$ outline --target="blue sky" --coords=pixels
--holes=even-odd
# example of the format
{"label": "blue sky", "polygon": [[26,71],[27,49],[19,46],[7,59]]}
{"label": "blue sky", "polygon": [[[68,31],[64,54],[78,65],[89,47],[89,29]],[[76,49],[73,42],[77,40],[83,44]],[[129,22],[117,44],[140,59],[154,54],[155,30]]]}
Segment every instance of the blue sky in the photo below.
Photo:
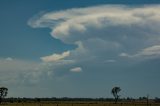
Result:
{"label": "blue sky", "polygon": [[16,0],[12,1],[8,0],[0,0],[0,86],[5,86],[9,88],[8,96],[11,97],[112,97],[110,92],[113,86],[121,86],[121,97],[136,97],[145,96],[149,94],[151,98],[160,97],[160,87],[159,83],[160,77],[160,42],[160,30],[159,32],[160,23],[159,19],[160,13],[160,5],[158,0],[100,0],[38,0]]}

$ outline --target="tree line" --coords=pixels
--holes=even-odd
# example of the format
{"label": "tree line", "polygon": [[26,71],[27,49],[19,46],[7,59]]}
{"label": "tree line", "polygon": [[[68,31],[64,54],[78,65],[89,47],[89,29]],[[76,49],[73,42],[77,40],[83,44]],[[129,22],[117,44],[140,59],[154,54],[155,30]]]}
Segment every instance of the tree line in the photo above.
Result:
{"label": "tree line", "polygon": [[[120,93],[121,89],[120,87],[113,87],[111,90],[111,94],[113,95],[114,99],[112,98],[72,98],[66,97],[58,98],[54,97],[50,98],[12,98],[14,97],[10,98],[4,98],[7,96],[8,92],[8,88],[4,87],[0,87],[0,104],[3,102],[1,101],[6,102],[11,102],[9,103],[18,102],[34,102],[49,101],[105,101],[114,102],[115,104],[119,101],[123,102],[128,101],[144,100],[147,100],[147,104],[149,100],[149,95],[146,96],[148,97],[139,97],[139,99],[127,98],[120,98],[119,91]],[[157,98],[157,96],[154,100],[154,102],[159,102],[160,104],[160,98]]]}

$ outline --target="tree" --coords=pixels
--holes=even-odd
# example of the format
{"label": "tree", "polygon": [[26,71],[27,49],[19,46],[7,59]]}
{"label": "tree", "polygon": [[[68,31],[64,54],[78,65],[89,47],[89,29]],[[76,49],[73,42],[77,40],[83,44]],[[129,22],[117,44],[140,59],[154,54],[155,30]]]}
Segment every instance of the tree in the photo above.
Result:
{"label": "tree", "polygon": [[0,87],[0,103],[1,103],[3,98],[7,96],[8,92],[8,88],[4,87]]}
{"label": "tree", "polygon": [[147,106],[149,106],[149,94],[148,93],[146,98],[147,100]]}
{"label": "tree", "polygon": [[121,88],[119,87],[113,87],[111,91],[111,92],[115,99],[115,102],[116,104],[119,98],[121,96],[117,94],[121,91]]}

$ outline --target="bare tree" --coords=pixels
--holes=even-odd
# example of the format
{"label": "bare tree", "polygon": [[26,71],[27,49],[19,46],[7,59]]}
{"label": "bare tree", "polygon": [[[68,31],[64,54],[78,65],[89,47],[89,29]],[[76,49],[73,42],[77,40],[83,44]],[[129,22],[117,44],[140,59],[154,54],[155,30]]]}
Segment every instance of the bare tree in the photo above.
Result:
{"label": "bare tree", "polygon": [[115,102],[116,104],[119,98],[121,96],[117,94],[121,91],[121,88],[119,87],[113,87],[111,91],[111,92],[115,99]]}
{"label": "bare tree", "polygon": [[2,103],[2,99],[7,96],[8,92],[8,88],[4,87],[0,87],[0,105]]}

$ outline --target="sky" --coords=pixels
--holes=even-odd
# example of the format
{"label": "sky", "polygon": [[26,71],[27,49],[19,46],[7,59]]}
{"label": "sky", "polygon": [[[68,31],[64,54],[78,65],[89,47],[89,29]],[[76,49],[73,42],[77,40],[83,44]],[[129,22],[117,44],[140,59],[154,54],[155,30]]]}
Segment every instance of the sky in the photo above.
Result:
{"label": "sky", "polygon": [[136,98],[150,95],[150,98],[160,97],[159,86],[160,78],[160,36],[160,1],[158,0],[87,0],[24,0],[0,0],[0,86],[4,86],[8,88],[8,97],[87,97],[96,98],[100,97],[109,98],[113,97],[111,93],[111,89],[116,86],[120,87],[122,89],[120,93],[122,98],[128,97],[132,97]]}

